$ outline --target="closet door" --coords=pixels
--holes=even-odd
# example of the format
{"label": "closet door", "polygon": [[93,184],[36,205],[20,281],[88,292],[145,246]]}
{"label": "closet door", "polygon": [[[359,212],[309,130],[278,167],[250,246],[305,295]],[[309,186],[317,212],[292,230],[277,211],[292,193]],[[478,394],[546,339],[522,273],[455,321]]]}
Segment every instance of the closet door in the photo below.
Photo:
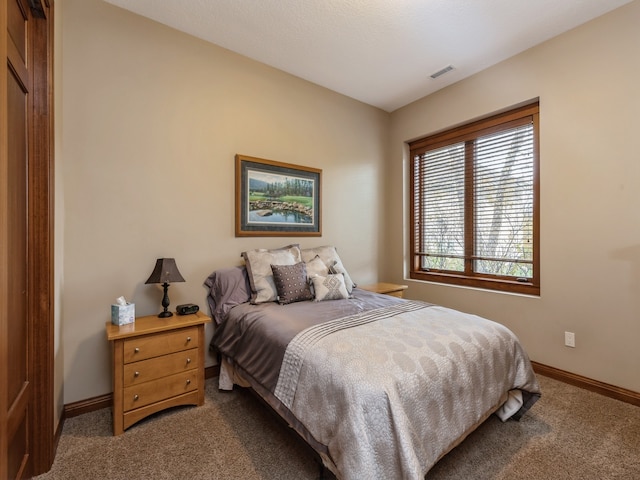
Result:
{"label": "closet door", "polygon": [[50,81],[49,54],[43,54],[42,45],[47,52],[50,38],[40,22],[47,9],[39,0],[3,0],[0,15],[0,26],[4,32],[0,50],[6,60],[0,83],[0,313],[0,479],[14,479],[29,478],[43,468],[50,468],[53,456],[53,439],[51,369],[53,358],[51,350],[52,330],[50,274],[38,279],[42,272],[52,273],[50,249],[48,243],[52,233],[51,222],[52,190],[46,186],[41,192],[43,174],[46,182],[50,181],[50,169],[42,173],[41,168],[50,164],[50,95],[48,85]]}
{"label": "closet door", "polygon": [[28,6],[18,0],[7,0],[7,72],[6,76],[7,128],[6,178],[4,184],[7,205],[6,212],[7,233],[6,238],[6,306],[5,331],[2,336],[6,355],[6,376],[4,392],[4,401],[6,420],[5,434],[7,443],[6,471],[0,473],[1,478],[20,478],[29,471],[30,403],[32,399],[29,362],[29,329],[27,283],[28,261],[28,234],[27,225],[29,152],[28,147],[29,94],[31,86],[27,57],[29,53],[28,36]]}

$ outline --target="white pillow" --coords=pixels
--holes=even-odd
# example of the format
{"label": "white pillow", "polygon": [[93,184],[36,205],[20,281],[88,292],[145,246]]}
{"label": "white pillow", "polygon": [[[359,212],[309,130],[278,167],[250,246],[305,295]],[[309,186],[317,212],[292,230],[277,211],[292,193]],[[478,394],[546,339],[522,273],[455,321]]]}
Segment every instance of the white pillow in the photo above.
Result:
{"label": "white pillow", "polygon": [[355,285],[343,264],[334,246],[322,246],[320,247],[310,248],[301,250],[302,259],[306,264],[316,256],[319,256],[320,258],[330,270],[330,272],[333,267],[335,271],[330,273],[341,273],[344,275],[344,279],[347,290],[350,294]]}
{"label": "white pillow", "polygon": [[317,254],[314,258],[306,262],[306,269],[308,278],[312,278],[316,275],[325,276],[329,274],[329,269],[327,266]]}
{"label": "white pillow", "polygon": [[300,251],[298,244],[293,244],[279,249],[259,249],[243,252],[242,255],[245,261],[250,284],[252,292],[250,300],[252,304],[257,304],[267,302],[275,301],[277,297],[277,290],[273,279],[272,264],[277,265],[293,265],[302,261]]}
{"label": "white pillow", "polygon": [[349,294],[346,288],[343,274],[330,274],[325,277],[317,275],[310,279],[313,284],[315,295],[315,301],[346,299],[349,298]]}
{"label": "white pillow", "polygon": [[339,259],[329,268],[329,272],[333,274],[341,274],[344,276],[346,288],[349,294],[351,294],[353,289],[356,285],[352,281],[347,271]]}

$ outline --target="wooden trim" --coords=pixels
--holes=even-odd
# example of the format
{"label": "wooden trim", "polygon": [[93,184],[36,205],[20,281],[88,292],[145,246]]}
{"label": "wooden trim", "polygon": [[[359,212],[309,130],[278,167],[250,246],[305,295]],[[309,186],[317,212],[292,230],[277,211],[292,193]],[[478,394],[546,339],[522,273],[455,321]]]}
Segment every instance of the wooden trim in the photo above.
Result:
{"label": "wooden trim", "polygon": [[[9,234],[7,214],[8,210],[8,200],[7,196],[8,186],[8,128],[3,127],[8,124],[8,66],[3,68],[0,77],[0,124],[3,128],[0,128],[0,306],[0,357],[0,476],[3,476],[8,460],[8,441],[6,432],[7,426],[8,400],[5,390],[8,383],[8,347],[6,339],[8,338],[8,310],[6,306],[8,302],[8,254],[7,241]],[[8,42],[8,26],[7,3],[3,2],[0,12],[0,55],[7,66]]]}
{"label": "wooden trim", "polygon": [[29,137],[30,146],[29,167],[29,272],[29,309],[32,325],[31,343],[32,373],[32,396],[31,420],[32,438],[31,451],[33,474],[38,475],[49,470],[54,461],[56,444],[53,407],[54,399],[54,201],[53,84],[53,9],[39,2],[31,2],[32,17],[29,23],[32,33],[31,49],[32,87],[31,91],[32,109]]}
{"label": "wooden trim", "polygon": [[539,97],[525,102],[519,106],[510,107],[501,112],[494,113],[471,122],[454,127],[446,129],[438,133],[434,133],[425,137],[409,142],[409,146],[412,151],[420,150],[428,146],[444,143],[452,143],[460,139],[464,139],[470,136],[475,136],[478,132],[510,122],[520,122],[523,117],[527,117],[537,113],[539,108]]}
{"label": "wooden trim", "polygon": [[75,402],[69,404],[65,404],[63,412],[63,418],[65,419],[70,418],[102,409],[103,408],[107,408],[112,406],[113,397],[112,393],[103,395]]}
{"label": "wooden trim", "polygon": [[488,278],[480,276],[469,277],[462,274],[452,274],[439,271],[413,271],[409,273],[409,278],[416,280],[436,283],[457,285],[489,290],[524,294],[522,295],[540,296],[540,286],[532,283],[524,282],[519,282],[515,280],[502,277],[498,278]]}
{"label": "wooden trim", "polygon": [[[63,413],[58,428],[61,431],[65,419],[70,418],[102,409],[112,407],[113,397],[113,393],[110,393],[98,396],[64,405]],[[218,376],[220,369],[219,364],[205,368],[205,379],[207,379]],[[59,437],[59,433],[55,435]]]}
{"label": "wooden trim", "polygon": [[595,380],[586,377],[532,361],[531,363],[536,373],[558,380],[565,383],[597,393],[615,399],[640,407],[640,393]]}
{"label": "wooden trim", "polygon": [[219,376],[220,368],[220,364],[208,367],[205,368],[205,379],[207,379]]}
{"label": "wooden trim", "polygon": [[53,449],[55,453],[56,452],[60,439],[62,435],[64,423],[66,418],[63,411],[54,435]]}

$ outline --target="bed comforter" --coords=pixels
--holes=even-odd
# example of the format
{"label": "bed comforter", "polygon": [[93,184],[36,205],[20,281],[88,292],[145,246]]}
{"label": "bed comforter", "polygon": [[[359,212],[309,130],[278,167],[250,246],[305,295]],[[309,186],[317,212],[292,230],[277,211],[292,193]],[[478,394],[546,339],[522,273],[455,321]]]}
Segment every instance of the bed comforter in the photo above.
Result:
{"label": "bed comforter", "polygon": [[541,395],[527,355],[513,333],[502,325],[476,316],[421,302],[400,300],[355,290],[355,298],[350,300],[299,305],[239,306],[234,308],[214,335],[213,342],[229,362],[307,441],[320,455],[325,465],[340,479],[384,478],[422,479],[432,466],[494,412],[502,408],[501,418],[520,417]]}

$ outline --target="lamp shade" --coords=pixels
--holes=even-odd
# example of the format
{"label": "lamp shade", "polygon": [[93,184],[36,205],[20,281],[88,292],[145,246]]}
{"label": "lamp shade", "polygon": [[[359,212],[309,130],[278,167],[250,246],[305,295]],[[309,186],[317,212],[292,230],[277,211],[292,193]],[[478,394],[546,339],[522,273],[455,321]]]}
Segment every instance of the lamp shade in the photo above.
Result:
{"label": "lamp shade", "polygon": [[166,283],[185,282],[185,280],[180,273],[178,269],[174,258],[161,258],[157,259],[155,267],[151,275],[145,283],[148,284],[158,283],[162,284]]}

